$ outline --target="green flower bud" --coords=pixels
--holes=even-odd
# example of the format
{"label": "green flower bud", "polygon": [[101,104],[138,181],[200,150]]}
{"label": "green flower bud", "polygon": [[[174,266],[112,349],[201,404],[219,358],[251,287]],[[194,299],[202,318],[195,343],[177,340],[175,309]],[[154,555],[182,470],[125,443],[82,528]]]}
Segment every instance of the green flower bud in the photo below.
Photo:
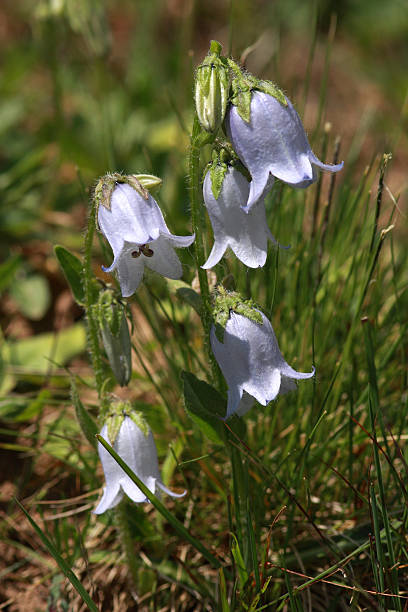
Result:
{"label": "green flower bud", "polygon": [[227,106],[229,89],[229,71],[227,61],[220,55],[222,47],[217,41],[211,41],[210,49],[209,53],[201,65],[197,67],[195,86],[195,102],[197,114],[200,124],[208,132],[216,132],[224,120]]}
{"label": "green flower bud", "polygon": [[162,183],[162,179],[154,175],[146,174],[136,174],[128,176],[128,184],[132,185],[131,179],[135,180],[140,184],[141,184],[143,188],[148,190],[149,192],[153,192],[161,187]]}
{"label": "green flower bud", "polygon": [[110,289],[106,289],[100,293],[98,301],[95,307],[103,344],[111,367],[116,379],[120,386],[126,386],[130,381],[132,369],[131,364],[131,341],[124,307],[115,297],[114,292]]}

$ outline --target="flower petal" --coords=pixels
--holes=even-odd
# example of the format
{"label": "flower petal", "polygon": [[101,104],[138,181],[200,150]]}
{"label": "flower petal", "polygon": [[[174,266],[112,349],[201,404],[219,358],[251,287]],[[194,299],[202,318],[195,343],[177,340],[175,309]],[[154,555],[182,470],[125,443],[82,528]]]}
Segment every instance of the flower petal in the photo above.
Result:
{"label": "flower petal", "polygon": [[247,214],[257,202],[266,196],[266,195],[272,188],[274,182],[274,178],[267,167],[261,166],[259,167],[253,167],[253,171],[251,173],[252,180],[250,183],[250,189],[248,199],[246,205],[241,207]]}
{"label": "flower petal", "polygon": [[210,171],[206,173],[203,188],[204,201],[210,217],[214,236],[214,245],[209,258],[202,267],[206,269],[216,264],[229,246],[238,258],[246,265],[253,268],[260,267],[265,264],[267,253],[267,242],[271,235],[267,225],[265,209],[263,201],[258,203],[249,214],[243,212],[242,207],[248,201],[249,184],[246,178],[235,168],[231,167],[226,172],[218,199],[213,196]]}
{"label": "flower petal", "polygon": [[152,242],[149,246],[154,253],[152,257],[147,257],[143,256],[143,262],[146,266],[164,276],[171,279],[178,279],[182,277],[183,272],[181,263],[170,242],[165,236],[160,235],[158,239]]}
{"label": "flower petal", "polygon": [[123,492],[120,490],[119,481],[115,487],[111,486],[106,486],[103,491],[103,495],[97,506],[93,511],[94,514],[101,514],[110,509],[114,508],[121,501],[123,497]]}
{"label": "flower petal", "polygon": [[310,150],[309,157],[309,158],[312,164],[317,166],[321,169],[325,171],[333,172],[337,172],[341,170],[344,166],[344,162],[342,161],[341,163],[337,164],[325,164],[319,160],[315,154],[311,151]]}
{"label": "flower petal", "polygon": [[[120,484],[124,492],[130,499],[136,503],[143,503],[148,501],[148,498],[144,494],[130,478],[130,477],[126,475],[121,480]],[[136,475],[140,477],[137,473]]]}
{"label": "flower petal", "polygon": [[156,483],[157,487],[161,489],[162,491],[171,496],[176,498],[180,498],[185,496],[187,492],[186,490],[182,493],[179,494],[169,489],[159,480]]}
{"label": "flower petal", "polygon": [[285,362],[281,369],[283,375],[289,378],[298,379],[308,379],[314,376],[315,372],[315,368],[313,367],[311,372],[310,373],[306,373],[298,372],[295,370]]}
{"label": "flower petal", "polygon": [[342,164],[332,166],[322,163],[312,152],[304,129],[298,114],[290,101],[286,98],[287,106],[282,105],[277,99],[270,95],[259,91],[253,91],[251,98],[251,114],[249,123],[245,122],[239,115],[235,106],[230,105],[226,119],[227,133],[238,155],[253,176],[246,211],[262,196],[263,189],[269,189],[265,185],[266,177],[270,174],[296,188],[304,188],[315,182],[317,175],[312,165],[335,173],[342,168]]}
{"label": "flower petal", "polygon": [[242,416],[246,414],[252,407],[254,405],[255,401],[254,397],[250,395],[246,392],[244,390],[242,397],[238,406],[235,412],[238,416]]}
{"label": "flower petal", "polygon": [[144,244],[157,237],[160,229],[167,230],[160,210],[156,202],[151,196],[146,201],[137,191],[127,184],[117,184],[111,196],[111,206],[110,211],[101,204],[98,210],[98,223],[103,233],[110,243],[112,245],[120,240],[132,243]]}
{"label": "flower petal", "polygon": [[120,257],[114,261],[111,267],[106,271],[110,271],[116,269],[123,297],[130,297],[135,292],[143,278],[144,265],[143,256],[141,255],[136,258],[132,257],[132,251],[139,251],[139,245],[135,244],[131,245],[127,244],[123,250]]}

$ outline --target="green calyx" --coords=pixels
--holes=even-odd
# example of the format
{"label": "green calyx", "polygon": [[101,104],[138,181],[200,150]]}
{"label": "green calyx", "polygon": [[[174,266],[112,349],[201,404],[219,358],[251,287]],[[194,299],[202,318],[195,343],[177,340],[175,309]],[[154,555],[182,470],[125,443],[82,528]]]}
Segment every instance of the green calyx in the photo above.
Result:
{"label": "green calyx", "polygon": [[124,401],[115,401],[110,406],[110,410],[105,423],[108,429],[108,437],[111,444],[113,446],[125,418],[129,416],[146,437],[148,436],[150,429],[141,412],[133,410],[130,402]]}
{"label": "green calyx", "polygon": [[255,302],[251,299],[246,300],[237,292],[229,292],[221,285],[217,287],[214,299],[213,313],[215,321],[215,332],[217,337],[220,342],[224,342],[224,336],[225,328],[231,313],[231,311],[246,317],[252,321],[261,325],[263,324],[262,316],[256,306]]}
{"label": "green calyx", "polygon": [[118,173],[109,173],[100,178],[94,190],[94,200],[97,206],[102,205],[109,210],[111,209],[111,196],[117,184],[128,184],[138,192],[146,201],[149,197],[149,191],[160,187],[162,180],[154,175],[142,174],[134,174],[126,175]]}
{"label": "green calyx", "polygon": [[249,73],[243,71],[237,63],[233,59],[228,59],[228,64],[234,76],[231,83],[232,95],[230,99],[231,103],[236,107],[239,114],[244,121],[249,123],[250,119],[250,111],[252,92],[253,90],[261,91],[276,98],[283,106],[287,106],[287,101],[282,91],[272,82],[258,79]]}
{"label": "green calyx", "polygon": [[205,173],[210,172],[212,193],[213,193],[215,199],[218,200],[222,187],[225,176],[229,167],[233,166],[243,174],[249,182],[251,178],[248,172],[239,159],[229,142],[225,141],[216,140],[214,148],[212,152],[212,160],[206,168]]}

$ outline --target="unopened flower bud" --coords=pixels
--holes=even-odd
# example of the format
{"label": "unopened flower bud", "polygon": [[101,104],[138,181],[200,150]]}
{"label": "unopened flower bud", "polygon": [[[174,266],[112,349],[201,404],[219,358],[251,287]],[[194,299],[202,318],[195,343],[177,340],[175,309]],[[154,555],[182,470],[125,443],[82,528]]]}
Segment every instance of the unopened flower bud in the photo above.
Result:
{"label": "unopened flower bud", "polygon": [[95,307],[97,311],[97,318],[104,347],[111,367],[116,379],[120,386],[126,386],[130,381],[132,369],[131,364],[131,341],[126,317],[124,307],[116,298],[112,290],[106,289],[100,293],[99,300]]}
{"label": "unopened flower bud", "polygon": [[221,45],[216,41],[212,41],[210,47],[210,52],[204,60],[202,64],[197,68],[195,86],[195,101],[198,118],[201,125],[207,132],[216,132],[224,120],[227,106],[229,87],[229,71],[226,59],[220,56],[221,50]]}

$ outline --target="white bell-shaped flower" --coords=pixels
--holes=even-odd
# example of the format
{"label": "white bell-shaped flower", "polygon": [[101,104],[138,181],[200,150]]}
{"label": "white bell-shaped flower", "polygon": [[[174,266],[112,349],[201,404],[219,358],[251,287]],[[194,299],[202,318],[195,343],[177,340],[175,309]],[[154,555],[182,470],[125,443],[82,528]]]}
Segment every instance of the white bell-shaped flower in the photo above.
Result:
{"label": "white bell-shaped flower", "polygon": [[[174,497],[182,497],[185,493],[177,494],[168,489],[161,481],[156,448],[151,430],[146,424],[144,432],[129,416],[125,416],[113,445],[114,449],[123,460],[143,482],[154,495],[158,489]],[[106,483],[102,497],[94,511],[98,515],[116,506],[122,500],[124,493],[135,503],[149,502],[144,494],[130,478],[102,445],[98,442],[98,451],[104,472]],[[106,423],[99,434],[111,445],[108,435],[108,428]]]}
{"label": "white bell-shaped flower", "polygon": [[219,262],[229,246],[239,260],[247,266],[253,268],[262,267],[265,263],[267,255],[267,247],[268,239],[277,244],[267,225],[265,206],[262,198],[247,214],[242,209],[246,204],[249,194],[249,183],[242,173],[233,167],[228,167],[222,185],[218,198],[216,199],[213,193],[210,170],[205,177],[203,187],[204,202],[211,221],[214,237],[214,244],[207,260],[202,268],[207,269],[211,268]]}
{"label": "white bell-shaped flower", "polygon": [[220,342],[216,336],[214,326],[211,331],[211,344],[214,354],[228,385],[228,401],[226,419],[235,413],[241,416],[251,408],[255,400],[264,406],[281,394],[296,388],[295,380],[311,378],[314,374],[314,367],[311,373],[297,372],[286,363],[280,351],[272,325],[262,312],[258,311],[261,315],[263,323],[259,323],[232,311],[225,327],[224,342]]}
{"label": "white bell-shaped flower", "polygon": [[332,165],[322,163],[312,151],[300,118],[291,102],[286,97],[287,107],[278,101],[275,97],[260,91],[252,91],[249,124],[241,118],[236,107],[231,104],[227,112],[226,119],[227,132],[237,154],[252,175],[248,200],[245,207],[247,211],[272,187],[274,176],[294,187],[305,188],[317,180],[316,168],[332,172],[336,172],[342,169],[343,163]]}
{"label": "white bell-shaped flower", "polygon": [[98,221],[100,229],[109,242],[114,254],[112,266],[103,269],[107,272],[117,271],[119,281],[123,297],[129,297],[136,291],[142,279],[145,266],[170,279],[179,279],[182,275],[182,265],[173,247],[189,247],[194,240],[195,236],[175,236],[170,233],[157,202],[150,194],[145,198],[129,185],[118,183],[111,194],[110,209],[100,204],[98,211]]}

